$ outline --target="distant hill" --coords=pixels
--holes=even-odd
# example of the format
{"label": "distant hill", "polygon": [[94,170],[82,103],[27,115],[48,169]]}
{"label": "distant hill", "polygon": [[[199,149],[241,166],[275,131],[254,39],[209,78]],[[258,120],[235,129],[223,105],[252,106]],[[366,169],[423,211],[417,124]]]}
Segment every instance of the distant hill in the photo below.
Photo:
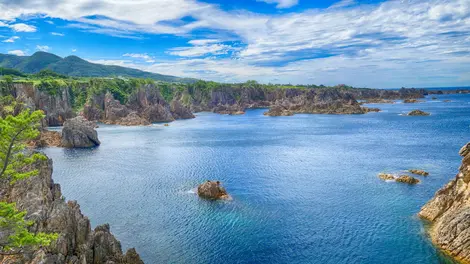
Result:
{"label": "distant hill", "polygon": [[81,77],[115,77],[117,76],[139,78],[148,78],[161,81],[174,82],[193,82],[197,80],[189,78],[183,78],[155,73],[147,72],[135,69],[118,66],[97,64],[86,61],[76,56],[70,56],[63,58],[51,53],[43,52],[37,52],[30,56],[19,56],[7,54],[0,54],[0,67],[15,69],[22,72],[31,74],[36,73],[44,69],[49,69],[57,73],[70,76]]}

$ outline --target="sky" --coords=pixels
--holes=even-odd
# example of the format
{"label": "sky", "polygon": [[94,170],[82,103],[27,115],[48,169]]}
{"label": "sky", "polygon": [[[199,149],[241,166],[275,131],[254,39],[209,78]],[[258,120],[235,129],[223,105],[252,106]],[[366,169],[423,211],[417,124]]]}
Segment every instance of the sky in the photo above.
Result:
{"label": "sky", "polygon": [[0,0],[0,52],[18,55],[30,55],[37,51],[47,51],[62,57],[75,55],[92,62],[130,67],[163,74],[224,82],[240,82],[255,80],[262,83],[319,84],[329,85],[346,84],[361,87],[379,88],[418,87],[470,86],[470,0],[404,0],[390,1],[368,0],[111,0]]}

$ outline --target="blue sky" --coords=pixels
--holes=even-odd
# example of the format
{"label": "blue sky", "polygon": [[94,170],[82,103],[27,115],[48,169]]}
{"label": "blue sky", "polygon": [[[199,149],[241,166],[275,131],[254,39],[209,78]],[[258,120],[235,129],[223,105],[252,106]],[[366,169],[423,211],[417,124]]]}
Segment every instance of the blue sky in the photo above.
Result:
{"label": "blue sky", "polygon": [[408,0],[386,1],[364,0],[224,0],[124,0],[120,1],[98,0],[0,0],[0,52],[21,55],[30,55],[39,50],[47,51],[61,56],[76,55],[93,62],[131,67],[158,73],[226,82],[241,82],[252,79],[265,83],[320,84],[332,85],[345,83],[356,86],[381,88],[402,87],[464,86],[470,84],[470,0]]}

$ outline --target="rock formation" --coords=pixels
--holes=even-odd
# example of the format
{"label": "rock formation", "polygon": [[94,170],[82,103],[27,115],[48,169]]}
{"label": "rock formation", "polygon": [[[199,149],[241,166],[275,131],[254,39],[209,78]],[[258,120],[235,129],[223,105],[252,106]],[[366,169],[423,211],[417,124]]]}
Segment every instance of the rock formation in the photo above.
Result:
{"label": "rock formation", "polygon": [[30,220],[34,224],[29,228],[34,232],[51,232],[59,234],[59,238],[49,246],[41,248],[33,252],[25,252],[21,255],[11,256],[0,256],[0,263],[37,264],[47,263],[63,264],[94,263],[139,264],[143,263],[134,249],[128,250],[126,254],[122,253],[120,242],[110,233],[109,225],[98,226],[92,231],[89,219],[81,213],[80,207],[76,201],[66,202],[61,193],[60,184],[55,184],[52,178],[52,162],[50,159],[33,164],[39,171],[39,175],[11,184],[5,181],[0,182],[0,199],[9,202],[15,202],[18,209],[27,211],[26,219]]}
{"label": "rock formation", "polygon": [[211,199],[215,200],[220,199],[225,199],[229,198],[229,196],[224,187],[223,188],[219,181],[212,181],[208,180],[208,181],[198,186],[197,192],[200,197],[207,199]]}
{"label": "rock formation", "polygon": [[429,174],[429,173],[423,170],[415,169],[411,169],[407,171],[411,172],[410,173],[423,176],[428,176]]}
{"label": "rock formation", "polygon": [[434,194],[436,195],[419,211],[419,216],[427,220],[432,224],[428,231],[433,243],[449,255],[464,263],[470,263],[470,183],[470,143],[468,143],[458,152],[463,158],[459,171],[456,177]]}
{"label": "rock formation", "polygon": [[377,108],[363,107],[362,106],[363,111],[367,113],[372,112],[381,112],[381,109]]}
{"label": "rock formation", "polygon": [[269,111],[265,112],[264,115],[267,116],[291,116],[295,113],[281,106],[274,106],[269,109]]}
{"label": "rock formation", "polygon": [[97,133],[95,129],[96,124],[93,122],[85,120],[83,117],[79,116],[68,120],[64,123],[64,125],[62,132],[62,137],[61,146],[69,148],[87,148],[97,146],[101,144],[98,138]]}
{"label": "rock formation", "polygon": [[406,99],[402,102],[405,103],[416,103],[423,102],[421,100],[413,99]]}
{"label": "rock formation", "polygon": [[369,98],[371,99],[367,99],[364,103],[369,104],[395,104],[395,101],[387,99],[379,98]]}
{"label": "rock formation", "polygon": [[395,180],[396,178],[393,174],[381,173],[377,176],[381,179],[385,181]]}
{"label": "rock formation", "polygon": [[410,112],[406,115],[411,116],[429,116],[430,114],[430,113],[422,111],[423,110],[414,110]]}
{"label": "rock formation", "polygon": [[402,175],[400,176],[395,179],[397,183],[398,182],[410,184],[416,184],[420,182],[421,181],[411,176],[407,175]]}
{"label": "rock formation", "polygon": [[71,98],[69,91],[66,87],[62,87],[57,94],[52,95],[42,91],[37,88],[31,83],[14,83],[14,96],[27,104],[25,105],[32,110],[43,110],[46,116],[46,126],[61,126],[66,120],[75,116],[71,104]]}

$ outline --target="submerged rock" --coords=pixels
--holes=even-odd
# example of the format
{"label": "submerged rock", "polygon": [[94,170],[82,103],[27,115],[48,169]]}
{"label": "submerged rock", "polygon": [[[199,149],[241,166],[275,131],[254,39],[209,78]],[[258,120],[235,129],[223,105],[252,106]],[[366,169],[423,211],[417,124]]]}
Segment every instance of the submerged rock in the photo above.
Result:
{"label": "submerged rock", "polygon": [[407,175],[402,175],[396,178],[396,182],[398,182],[410,184],[416,184],[420,182],[421,181],[411,176]]}
{"label": "submerged rock", "polygon": [[451,100],[445,99],[447,100],[443,100],[443,102],[451,102]]}
{"label": "submerged rock", "polygon": [[94,122],[88,121],[81,116],[77,116],[77,117],[67,120],[64,124],[62,131],[62,138],[61,143],[63,147],[72,148],[85,148],[92,147],[100,145],[97,133],[95,129],[96,125]]}
{"label": "submerged rock", "polygon": [[468,143],[458,152],[463,158],[458,174],[446,185],[436,192],[435,196],[425,205],[424,205],[419,213],[420,217],[431,222],[431,227],[427,230],[433,243],[449,255],[464,263],[470,263],[470,183],[470,143]]}
{"label": "submerged rock", "polygon": [[222,187],[219,181],[212,181],[208,180],[208,181],[198,186],[197,192],[200,197],[208,199],[215,199],[213,200],[220,199],[225,199],[229,198],[229,196],[224,187]]}
{"label": "submerged rock", "polygon": [[423,110],[414,110],[410,112],[406,115],[411,116],[429,116],[430,114],[430,113],[422,111]]}
{"label": "submerged rock", "polygon": [[394,175],[393,174],[381,173],[377,176],[381,179],[385,181],[391,180],[395,180],[396,179]]}
{"label": "submerged rock", "polygon": [[411,172],[410,173],[423,176],[428,176],[429,174],[429,173],[423,170],[415,169],[411,169],[407,171]]}
{"label": "submerged rock", "polygon": [[435,97],[430,98],[433,100],[437,100],[439,98]]}
{"label": "submerged rock", "polygon": [[362,107],[362,109],[365,110],[363,111],[367,113],[370,112],[381,112],[381,109],[377,108]]}

